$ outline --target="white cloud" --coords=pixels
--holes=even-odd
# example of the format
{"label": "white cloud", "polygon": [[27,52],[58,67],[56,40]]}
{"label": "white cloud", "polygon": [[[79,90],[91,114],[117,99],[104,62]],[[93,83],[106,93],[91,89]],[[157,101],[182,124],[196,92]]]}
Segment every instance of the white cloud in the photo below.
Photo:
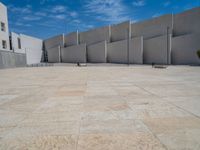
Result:
{"label": "white cloud", "polygon": [[27,16],[23,17],[24,20],[29,21],[36,21],[41,19],[41,17],[37,16]]}
{"label": "white cloud", "polygon": [[12,5],[10,5],[9,7],[8,5],[8,9],[12,12],[17,13],[31,13],[32,11],[32,7],[30,5],[26,5],[26,6],[22,8],[23,7],[16,7]]}
{"label": "white cloud", "polygon": [[163,3],[163,6],[166,7],[170,5],[172,3],[169,1],[167,1]]}
{"label": "white cloud", "polygon": [[50,11],[53,13],[61,13],[66,12],[67,8],[65,6],[61,5],[57,5],[53,7]]}
{"label": "white cloud", "polygon": [[46,13],[41,11],[42,12],[36,12],[35,15],[44,17],[44,16],[48,15]]}
{"label": "white cloud", "polygon": [[140,7],[145,5],[146,4],[144,0],[138,0],[132,3],[134,6]]}
{"label": "white cloud", "polygon": [[66,15],[62,14],[57,14],[59,15],[51,15],[48,17],[56,19],[63,20],[66,18]]}
{"label": "white cloud", "polygon": [[85,11],[86,13],[95,14],[97,15],[96,19],[103,21],[105,21],[111,23],[116,23],[121,22],[127,20],[129,20],[129,17],[127,15],[128,10],[124,4],[123,4],[122,0],[103,0],[105,1],[99,0],[91,0],[87,2],[86,3],[84,7],[86,11]]}
{"label": "white cloud", "polygon": [[73,17],[77,17],[78,15],[78,13],[74,11],[70,13],[70,16]]}

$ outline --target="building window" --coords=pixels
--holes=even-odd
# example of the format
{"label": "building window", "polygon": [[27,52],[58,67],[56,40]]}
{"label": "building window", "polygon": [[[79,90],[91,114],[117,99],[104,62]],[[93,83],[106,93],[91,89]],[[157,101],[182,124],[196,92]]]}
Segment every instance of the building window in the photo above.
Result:
{"label": "building window", "polygon": [[16,39],[18,40],[18,49],[21,49],[21,42],[20,38]]}
{"label": "building window", "polygon": [[5,23],[1,22],[1,31],[5,31],[4,32],[6,31]]}
{"label": "building window", "polygon": [[5,40],[2,40],[2,47],[3,49],[7,49],[7,44]]}

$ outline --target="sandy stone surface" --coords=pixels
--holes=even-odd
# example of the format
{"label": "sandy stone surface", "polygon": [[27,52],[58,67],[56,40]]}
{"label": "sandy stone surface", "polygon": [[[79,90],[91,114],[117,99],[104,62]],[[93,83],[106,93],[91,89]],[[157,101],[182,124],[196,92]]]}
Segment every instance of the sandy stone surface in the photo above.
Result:
{"label": "sandy stone surface", "polygon": [[170,66],[166,69],[154,69],[149,66],[138,66],[116,65],[79,67],[71,66],[58,66],[53,67],[23,68],[0,70],[0,149],[5,150],[49,150],[53,149],[58,150],[157,150],[200,150],[200,67],[182,66]]}

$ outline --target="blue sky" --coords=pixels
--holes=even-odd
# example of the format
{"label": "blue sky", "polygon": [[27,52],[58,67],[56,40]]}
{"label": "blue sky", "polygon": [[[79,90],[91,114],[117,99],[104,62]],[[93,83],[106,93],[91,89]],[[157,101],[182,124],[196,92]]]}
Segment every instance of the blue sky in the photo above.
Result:
{"label": "blue sky", "polygon": [[177,13],[200,5],[200,0],[1,0],[8,8],[9,26],[10,30],[15,32],[30,35],[44,39],[49,37],[63,33],[67,33],[78,30],[81,31],[89,30],[89,29],[106,25],[119,23],[126,20],[130,20],[134,22],[140,21],[165,14],[170,13]]}

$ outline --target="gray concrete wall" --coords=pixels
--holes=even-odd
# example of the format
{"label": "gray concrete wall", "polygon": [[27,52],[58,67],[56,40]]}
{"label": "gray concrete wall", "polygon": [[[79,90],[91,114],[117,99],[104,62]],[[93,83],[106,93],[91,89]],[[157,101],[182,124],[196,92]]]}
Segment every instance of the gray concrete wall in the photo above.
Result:
{"label": "gray concrete wall", "polygon": [[7,51],[1,51],[0,49],[0,69],[7,68],[21,67],[25,67],[26,65],[26,56],[25,54],[15,53]]}
{"label": "gray concrete wall", "polygon": [[62,62],[67,63],[75,63],[79,62],[82,63],[86,63],[86,44],[82,44],[80,45],[72,46],[64,48],[61,48],[61,56]]}
{"label": "gray concrete wall", "polygon": [[59,35],[48,39],[44,40],[44,46],[46,50],[53,47],[60,46],[64,46],[64,35],[62,34],[63,35]]}
{"label": "gray concrete wall", "polygon": [[129,63],[136,64],[143,64],[143,37],[135,37],[137,38],[130,39],[129,42]]}
{"label": "gray concrete wall", "polygon": [[60,54],[60,46],[56,46],[56,47],[51,48],[47,50],[48,60],[49,63],[59,63],[60,61],[60,57],[61,59]]}
{"label": "gray concrete wall", "polygon": [[104,41],[102,42],[88,46],[87,47],[87,61],[93,63],[106,63],[107,57],[106,58],[107,52],[107,43],[108,42]]}
{"label": "gray concrete wall", "polygon": [[144,63],[147,64],[155,63],[156,64],[170,64],[171,60],[171,35],[164,35],[166,36],[162,36],[146,40],[144,40]]}
{"label": "gray concrete wall", "polygon": [[111,27],[111,42],[119,41],[127,39],[129,37],[130,39],[131,27],[130,21],[127,21],[119,24],[113,25]]}
{"label": "gray concrete wall", "polygon": [[187,34],[196,33],[200,33],[200,7],[196,8],[195,8],[184,12],[179,14],[174,15],[174,36],[178,36]]}
{"label": "gray concrete wall", "polygon": [[88,45],[89,45],[104,41],[110,42],[110,27],[108,26],[104,27],[94,29],[84,32],[79,33],[79,35],[80,39],[79,39],[81,44],[87,43],[85,44]]}
{"label": "gray concrete wall", "polygon": [[66,47],[69,46],[78,45],[78,30],[77,32],[73,32],[68,34],[64,36],[64,44]]}
{"label": "gray concrete wall", "polygon": [[[170,35],[172,33],[173,23],[173,17],[170,13],[170,15],[165,15],[160,17],[154,18],[150,20],[145,21],[131,24],[131,37],[134,37],[143,36],[144,39],[155,38],[153,37],[161,36],[167,34],[167,31]],[[169,27],[169,29],[166,28]]]}
{"label": "gray concrete wall", "polygon": [[114,42],[112,43],[108,43],[107,48],[107,58],[108,62],[113,63],[127,63],[127,57],[128,59],[127,50],[127,44],[128,44],[127,40],[123,40],[121,41]]}
{"label": "gray concrete wall", "polygon": [[20,34],[21,42],[22,49],[25,49],[26,54],[27,64],[37,64],[41,62],[43,49],[43,40],[33,37],[22,34]]}
{"label": "gray concrete wall", "polygon": [[[7,7],[0,2],[0,22],[6,23],[5,24],[5,31],[1,31],[0,29],[0,49],[9,51],[10,49],[9,34],[8,22],[7,13]],[[6,45],[7,45],[6,49],[3,49],[2,42],[2,40],[5,40],[6,41]]]}
{"label": "gray concrete wall", "polygon": [[175,65],[184,64],[200,64],[200,60],[197,55],[196,53],[200,48],[200,34],[188,34],[190,35],[185,35],[172,38],[172,64],[177,64]]}

